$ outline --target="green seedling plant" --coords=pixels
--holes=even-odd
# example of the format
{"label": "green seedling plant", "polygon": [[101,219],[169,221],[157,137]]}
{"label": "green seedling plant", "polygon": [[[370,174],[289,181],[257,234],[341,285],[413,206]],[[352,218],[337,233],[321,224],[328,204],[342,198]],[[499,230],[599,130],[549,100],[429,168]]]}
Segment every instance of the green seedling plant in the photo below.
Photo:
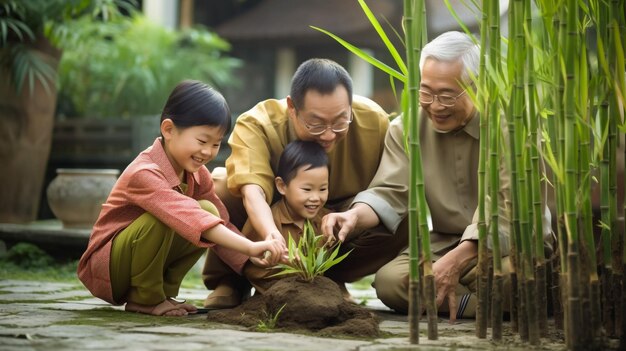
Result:
{"label": "green seedling plant", "polygon": [[280,264],[276,267],[283,270],[271,276],[273,277],[294,274],[304,281],[308,282],[312,282],[316,276],[322,275],[326,271],[346,258],[352,250],[338,257],[340,245],[339,241],[334,245],[329,246],[321,244],[324,237],[316,234],[308,219],[304,224],[303,235],[297,243],[289,233],[288,246],[288,256],[289,264]]}
{"label": "green seedling plant", "polygon": [[279,310],[272,314],[265,311],[264,312],[266,316],[266,320],[260,320],[256,328],[259,331],[268,331],[272,330],[276,328],[276,324],[279,317],[283,310],[286,305],[286,304],[287,303],[283,304]]}

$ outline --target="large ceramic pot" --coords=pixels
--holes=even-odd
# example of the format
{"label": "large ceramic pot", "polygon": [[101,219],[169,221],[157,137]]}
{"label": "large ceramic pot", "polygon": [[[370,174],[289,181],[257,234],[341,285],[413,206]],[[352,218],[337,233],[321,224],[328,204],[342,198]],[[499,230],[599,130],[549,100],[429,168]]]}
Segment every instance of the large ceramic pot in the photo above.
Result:
{"label": "large ceramic pot", "polygon": [[56,177],[50,184],[47,189],[47,195],[49,206],[56,217],[62,221],[64,227],[69,228],[91,228],[95,222],[100,212],[102,205],[106,200],[116,181],[119,171],[115,169],[68,169],[58,168]]}

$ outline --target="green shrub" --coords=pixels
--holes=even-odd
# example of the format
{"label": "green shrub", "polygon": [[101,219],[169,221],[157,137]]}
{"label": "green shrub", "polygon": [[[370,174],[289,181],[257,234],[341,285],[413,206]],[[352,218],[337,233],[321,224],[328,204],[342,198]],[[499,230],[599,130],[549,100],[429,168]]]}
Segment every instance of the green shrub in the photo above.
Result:
{"label": "green shrub", "polygon": [[55,62],[40,53],[49,54],[52,50],[46,47],[47,43],[51,44],[57,49],[64,50],[76,42],[67,39],[75,38],[81,27],[75,27],[75,21],[89,22],[106,22],[110,20],[118,20],[122,17],[121,12],[133,13],[137,4],[135,0],[1,0],[0,5],[0,66],[7,70],[7,79],[18,93],[25,85],[32,95],[36,82],[41,83],[47,93],[51,93],[57,81],[57,71]]}
{"label": "green shrub", "polygon": [[201,27],[197,27],[184,30],[171,30],[152,22],[143,16],[136,14],[130,18],[104,23],[82,21],[75,23],[76,29],[66,36],[66,49],[60,64],[60,114],[70,117],[121,117],[159,114],[170,92],[177,83],[185,79],[197,79],[219,88],[233,83],[231,71],[240,64],[239,60],[224,55],[230,48],[229,44],[215,34]]}
{"label": "green shrub", "polygon": [[6,253],[0,260],[5,263],[13,264],[24,269],[36,269],[48,267],[54,263],[54,259],[49,255],[37,246],[29,243],[22,242],[15,245],[9,249]]}

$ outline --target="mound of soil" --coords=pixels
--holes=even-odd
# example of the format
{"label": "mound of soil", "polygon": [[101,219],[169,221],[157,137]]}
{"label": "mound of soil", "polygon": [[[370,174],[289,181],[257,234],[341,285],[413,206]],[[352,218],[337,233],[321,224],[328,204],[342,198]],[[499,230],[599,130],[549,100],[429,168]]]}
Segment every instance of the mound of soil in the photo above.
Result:
{"label": "mound of soil", "polygon": [[334,335],[339,334],[363,337],[376,337],[380,333],[379,322],[376,316],[362,307],[345,301],[337,284],[325,277],[316,277],[313,282],[303,282],[294,277],[288,277],[279,280],[262,295],[256,294],[236,308],[223,310],[211,311],[207,317],[212,321],[240,325],[252,328],[258,327],[261,322],[266,322],[282,308],[275,325],[276,329],[295,331],[300,330],[311,331],[321,335]]}

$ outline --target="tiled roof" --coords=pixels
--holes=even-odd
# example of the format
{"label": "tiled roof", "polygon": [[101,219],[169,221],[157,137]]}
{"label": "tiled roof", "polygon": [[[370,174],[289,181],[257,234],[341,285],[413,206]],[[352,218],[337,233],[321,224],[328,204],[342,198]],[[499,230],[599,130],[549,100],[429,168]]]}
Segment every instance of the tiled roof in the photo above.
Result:
{"label": "tiled roof", "polygon": [[[371,47],[382,47],[382,43],[356,0],[265,0],[250,10],[216,28],[219,35],[234,43],[243,43],[265,45],[304,45],[328,43],[332,39],[308,26],[312,25],[329,31],[356,45]],[[379,20],[390,37],[395,37],[387,21],[398,31],[401,31],[402,0],[377,0],[368,2],[369,7]]]}

